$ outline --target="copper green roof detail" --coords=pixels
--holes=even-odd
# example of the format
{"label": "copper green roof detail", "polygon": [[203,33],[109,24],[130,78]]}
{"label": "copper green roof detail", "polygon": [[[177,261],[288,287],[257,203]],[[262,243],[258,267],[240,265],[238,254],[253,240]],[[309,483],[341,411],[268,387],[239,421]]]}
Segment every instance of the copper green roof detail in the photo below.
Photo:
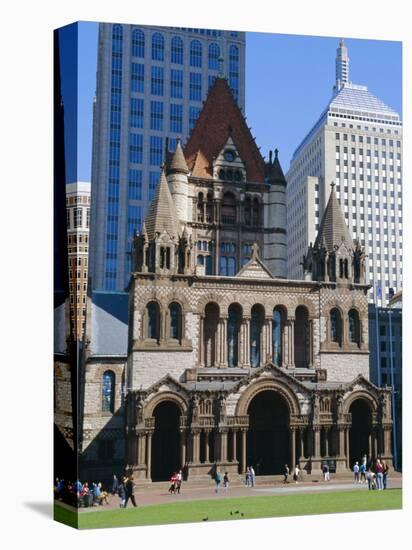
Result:
{"label": "copper green roof detail", "polygon": [[179,230],[178,231],[179,225],[174,203],[169,189],[164,170],[162,170],[159,183],[156,189],[155,194],[149,208],[145,222],[147,233],[149,240],[153,240],[157,233],[162,233],[166,231],[170,237],[178,238]]}

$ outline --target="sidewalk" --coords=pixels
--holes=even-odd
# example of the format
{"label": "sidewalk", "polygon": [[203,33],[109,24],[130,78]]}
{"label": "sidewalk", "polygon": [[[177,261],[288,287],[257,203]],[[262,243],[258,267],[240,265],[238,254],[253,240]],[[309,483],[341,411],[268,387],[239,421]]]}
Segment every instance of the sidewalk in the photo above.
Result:
{"label": "sidewalk", "polygon": [[[261,496],[303,493],[317,493],[353,490],[368,490],[367,483],[361,484],[352,482],[352,478],[336,479],[332,478],[330,482],[318,481],[313,480],[304,482],[283,484],[282,482],[276,482],[269,485],[259,485],[259,478],[257,478],[257,485],[252,488],[241,486],[230,487],[225,494],[222,487],[216,495],[214,483],[211,479],[210,486],[196,487],[183,483],[180,495],[169,494],[163,483],[154,483],[148,488],[136,488],[135,496],[138,506],[145,506],[182,501],[209,500],[216,499]],[[80,513],[85,513],[119,508],[120,498],[116,495],[110,495],[108,505],[96,506],[89,508],[79,508]],[[399,473],[388,478],[388,489],[395,488],[402,488],[402,477]],[[132,507],[131,502],[127,507]]]}

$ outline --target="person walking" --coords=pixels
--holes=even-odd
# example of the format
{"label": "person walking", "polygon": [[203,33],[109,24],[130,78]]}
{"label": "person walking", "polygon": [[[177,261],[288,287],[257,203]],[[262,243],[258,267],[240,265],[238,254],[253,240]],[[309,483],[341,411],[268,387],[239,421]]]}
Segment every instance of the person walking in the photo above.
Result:
{"label": "person walking", "polygon": [[219,491],[220,486],[221,482],[221,475],[218,469],[216,467],[215,478],[215,492],[218,493]]}
{"label": "person walking", "polygon": [[245,473],[245,483],[246,487],[249,487],[251,483],[250,476],[251,476],[250,471],[250,467],[248,466]]}
{"label": "person walking", "polygon": [[256,482],[256,477],[254,469],[251,465],[250,467],[250,475],[251,487],[254,487]]}
{"label": "person walking", "polygon": [[367,480],[368,484],[368,490],[372,490],[375,489],[375,479],[374,481],[375,475],[373,471],[369,468],[366,475]]}
{"label": "person walking", "polygon": [[180,469],[176,475],[176,487],[175,491],[177,494],[181,494],[180,493],[183,477],[182,469],[181,471]]}
{"label": "person walking", "polygon": [[365,462],[361,462],[363,463],[359,466],[360,480],[361,483],[365,483],[366,481],[366,464]]}
{"label": "person walking", "polygon": [[134,491],[135,487],[134,483],[133,476],[129,476],[127,479],[125,487],[126,491],[126,498],[124,506],[124,508],[126,508],[129,500],[130,499],[134,507],[138,507],[137,506],[134,495]]}
{"label": "person walking", "polygon": [[117,494],[119,485],[119,481],[116,475],[113,475],[112,488],[111,493],[112,491],[112,495],[113,495]]}
{"label": "person walking", "polygon": [[376,460],[375,469],[377,481],[378,490],[383,490],[383,472],[384,470],[382,465],[379,459]]}
{"label": "person walking", "polygon": [[223,480],[223,485],[224,491],[226,494],[229,487],[229,479],[228,472],[225,472]]}
{"label": "person walking", "polygon": [[329,467],[326,461],[325,463],[324,461],[322,469],[323,473],[323,477],[324,481],[330,481],[330,476]]}
{"label": "person walking", "polygon": [[297,484],[299,480],[300,470],[299,466],[297,463],[294,470],[293,478],[296,484]]}
{"label": "person walking", "polygon": [[288,479],[290,472],[289,466],[286,463],[284,466],[284,478],[283,482],[284,484],[289,483]]}
{"label": "person walking", "polygon": [[357,461],[356,460],[354,467],[353,466],[354,478],[354,483],[359,483],[359,465]]}
{"label": "person walking", "polygon": [[120,482],[118,486],[118,495],[120,499],[120,508],[123,508],[125,505],[126,496],[125,483],[125,478],[123,478]]}
{"label": "person walking", "polygon": [[389,467],[387,462],[386,461],[382,461],[383,473],[383,488],[384,490],[387,489],[387,482]]}
{"label": "person walking", "polygon": [[169,480],[170,484],[169,491],[168,489],[169,494],[176,494],[176,490],[177,476],[176,472],[174,472]]}

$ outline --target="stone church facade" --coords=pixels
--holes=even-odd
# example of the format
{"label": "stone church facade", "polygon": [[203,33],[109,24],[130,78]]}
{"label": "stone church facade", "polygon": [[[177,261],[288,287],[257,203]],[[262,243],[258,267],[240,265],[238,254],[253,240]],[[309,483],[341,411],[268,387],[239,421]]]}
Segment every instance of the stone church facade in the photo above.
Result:
{"label": "stone church facade", "polygon": [[[276,153],[264,161],[225,80],[218,78],[210,91],[196,125],[183,151],[181,143],[167,159],[142,231],[134,237],[129,299],[127,349],[123,354],[93,354],[92,305],[88,314],[86,349],[82,373],[82,448],[81,467],[85,476],[110,475],[114,463],[134,473],[136,481],[166,480],[174,470],[184,467],[188,480],[209,476],[216,466],[233,475],[242,474],[248,465],[253,465],[258,474],[280,474],[285,464],[298,464],[308,473],[319,472],[324,460],[332,460],[337,472],[347,471],[366,454],[370,458],[379,456],[391,463],[391,390],[378,388],[369,381],[368,304],[364,251],[351,238],[333,187],[316,240],[303,260],[304,280],[286,280],[286,182]],[[106,452],[98,453],[99,444]]]}

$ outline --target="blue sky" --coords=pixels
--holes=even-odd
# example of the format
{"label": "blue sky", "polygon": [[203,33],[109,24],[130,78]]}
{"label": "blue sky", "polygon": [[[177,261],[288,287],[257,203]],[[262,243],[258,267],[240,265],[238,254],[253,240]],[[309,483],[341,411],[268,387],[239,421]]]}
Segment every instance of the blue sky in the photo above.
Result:
{"label": "blue sky", "polygon": [[[326,106],[331,97],[335,76],[335,57],[339,37],[331,38],[248,32],[246,42],[246,110],[247,122],[263,155],[267,157],[269,149],[278,148],[281,163],[286,173],[294,151]],[[350,80],[357,84],[367,85],[370,91],[402,115],[402,46],[400,42],[351,39],[344,37],[350,59]],[[78,124],[79,136],[77,152],[73,150],[68,171],[68,181],[82,180],[90,182],[91,162],[92,117],[93,98],[95,94],[98,23],[79,23],[78,74]],[[66,113],[70,116],[75,105],[74,93],[70,99],[66,90],[65,107]],[[73,160],[78,157],[78,174]],[[65,96],[65,82],[63,82],[63,96]]]}

